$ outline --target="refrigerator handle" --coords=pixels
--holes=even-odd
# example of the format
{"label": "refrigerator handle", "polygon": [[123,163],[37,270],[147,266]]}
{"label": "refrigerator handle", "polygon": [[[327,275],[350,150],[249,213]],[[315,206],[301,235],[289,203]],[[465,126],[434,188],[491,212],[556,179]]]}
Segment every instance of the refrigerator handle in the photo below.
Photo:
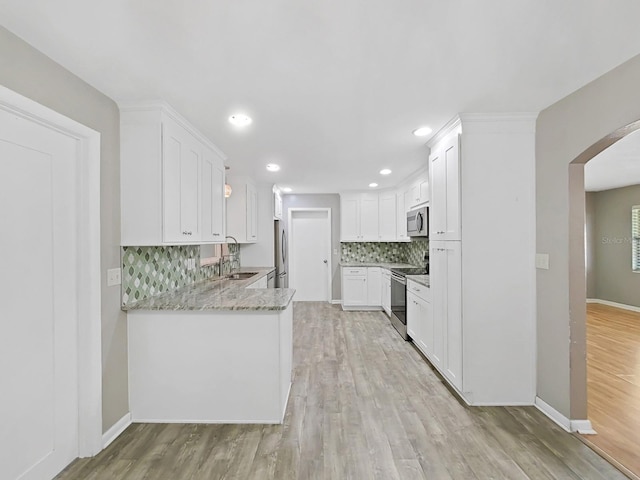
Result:
{"label": "refrigerator handle", "polygon": [[281,245],[282,255],[283,265],[286,260],[286,238],[284,230],[282,232],[282,238]]}

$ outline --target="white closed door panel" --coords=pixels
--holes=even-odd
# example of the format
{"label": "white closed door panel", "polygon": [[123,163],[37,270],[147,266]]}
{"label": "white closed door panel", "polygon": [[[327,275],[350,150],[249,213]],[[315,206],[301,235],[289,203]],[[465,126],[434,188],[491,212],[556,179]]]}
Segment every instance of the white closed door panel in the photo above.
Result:
{"label": "white closed door panel", "polygon": [[3,253],[3,272],[0,282],[0,379],[2,386],[0,397],[0,478],[10,480],[48,479],[56,475],[78,455],[77,332],[77,279],[76,211],[78,207],[76,181],[77,141],[59,132],[0,109],[0,217],[2,221],[0,249]]}
{"label": "white closed door panel", "polygon": [[296,289],[295,301],[329,301],[328,277],[329,273],[328,267],[330,229],[328,212],[324,211],[292,211],[289,266],[291,277],[289,287]]}

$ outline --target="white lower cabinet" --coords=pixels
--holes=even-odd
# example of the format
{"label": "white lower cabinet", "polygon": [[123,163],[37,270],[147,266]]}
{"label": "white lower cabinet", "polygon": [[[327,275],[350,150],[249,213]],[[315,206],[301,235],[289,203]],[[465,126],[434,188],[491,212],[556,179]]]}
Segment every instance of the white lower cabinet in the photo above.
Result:
{"label": "white lower cabinet", "polygon": [[381,297],[382,307],[386,314],[390,316],[391,314],[391,275],[389,270],[385,269],[381,269]]}
{"label": "white lower cabinet", "polygon": [[264,288],[264,289],[268,288],[268,281],[267,276],[263,276],[263,277],[249,285],[245,288],[260,289]]}
{"label": "white lower cabinet", "polygon": [[342,301],[343,307],[358,306],[363,306],[367,305],[368,296],[367,283],[367,268],[342,267]]}
{"label": "white lower cabinet", "polygon": [[462,391],[462,302],[461,293],[462,289],[461,276],[461,242],[453,241],[440,242],[432,241],[430,245],[430,277],[433,296],[433,344],[432,363],[441,370],[441,372],[458,390]]}
{"label": "white lower cabinet", "polygon": [[430,300],[431,295],[430,288],[412,281],[408,279],[407,284],[406,315],[407,313],[407,332],[412,339],[414,343],[431,362],[435,363],[433,357],[433,343],[434,339],[432,306]]}
{"label": "white lower cabinet", "polygon": [[381,268],[377,267],[368,267],[367,270],[367,304],[371,306],[381,306]]}
{"label": "white lower cabinet", "polygon": [[342,289],[342,305],[344,310],[380,310],[382,307],[382,269],[379,267],[342,267],[341,271]]}

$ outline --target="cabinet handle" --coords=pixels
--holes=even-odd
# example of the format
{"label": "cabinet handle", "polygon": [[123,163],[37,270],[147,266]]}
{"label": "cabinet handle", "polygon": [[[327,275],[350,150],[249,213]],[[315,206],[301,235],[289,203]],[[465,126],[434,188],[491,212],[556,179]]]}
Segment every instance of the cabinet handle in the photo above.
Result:
{"label": "cabinet handle", "polygon": [[211,234],[214,236],[219,236],[222,234],[216,233]]}
{"label": "cabinet handle", "polygon": [[183,231],[182,234],[185,235],[192,235],[192,232],[190,231]]}

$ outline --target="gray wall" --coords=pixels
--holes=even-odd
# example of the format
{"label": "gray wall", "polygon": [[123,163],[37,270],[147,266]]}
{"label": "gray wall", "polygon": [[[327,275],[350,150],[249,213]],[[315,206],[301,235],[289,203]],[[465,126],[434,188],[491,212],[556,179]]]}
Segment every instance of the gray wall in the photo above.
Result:
{"label": "gray wall", "polygon": [[0,84],[5,86],[93,129],[101,133],[101,222],[102,320],[103,398],[103,431],[105,431],[129,411],[128,404],[127,343],[125,314],[120,310],[120,286],[106,288],[106,269],[120,267],[119,121],[119,110],[114,102],[5,29],[0,27]]}
{"label": "gray wall", "polygon": [[631,272],[631,206],[640,205],[640,185],[626,187],[597,192],[595,194],[595,282],[596,286],[594,298],[640,307],[640,274]]}
{"label": "gray wall", "polygon": [[[341,248],[340,243],[340,198],[338,194],[288,194],[283,196],[283,218],[284,228],[288,230],[288,212],[290,208],[331,208],[332,230],[332,292],[332,300],[341,300],[341,288],[340,269],[339,265]],[[288,270],[288,263],[286,266]]]}
{"label": "gray wall", "polygon": [[596,192],[585,192],[585,243],[586,253],[585,257],[586,267],[586,292],[587,298],[596,298],[596,225],[595,208]]}
{"label": "gray wall", "polygon": [[[569,233],[570,220],[578,220],[584,229],[584,204],[582,211],[572,213],[576,218],[570,216],[569,164],[588,148],[618,129],[640,119],[640,56],[636,56],[598,79],[540,112],[536,127],[536,178],[537,252],[550,254],[550,269],[537,271],[537,393],[539,397],[568,418],[585,418],[586,412],[586,385],[583,391],[572,391],[570,357],[573,351],[570,347],[570,259],[572,265],[582,264],[582,269],[578,268],[571,275],[582,275],[582,289],[584,294],[584,250],[578,246],[574,250],[583,257],[575,259],[570,257]],[[573,358],[574,364],[584,363],[583,359]],[[571,305],[578,309],[580,305]]]}

